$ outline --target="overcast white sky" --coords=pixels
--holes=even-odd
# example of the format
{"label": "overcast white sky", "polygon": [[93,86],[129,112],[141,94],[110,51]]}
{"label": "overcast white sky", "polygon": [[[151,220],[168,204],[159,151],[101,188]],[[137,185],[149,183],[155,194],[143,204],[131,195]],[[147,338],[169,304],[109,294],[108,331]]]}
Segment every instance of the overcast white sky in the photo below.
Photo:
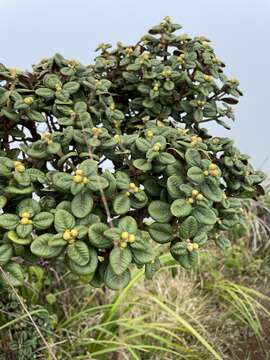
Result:
{"label": "overcast white sky", "polygon": [[211,39],[217,54],[227,65],[227,76],[239,78],[244,95],[236,109],[237,122],[233,124],[231,133],[214,126],[215,135],[232,136],[242,151],[250,154],[254,165],[270,173],[270,93],[269,89],[270,79],[270,0],[225,0],[221,1],[211,0],[140,0],[134,1],[114,0],[0,0],[0,18],[1,49],[0,62],[10,67],[28,69],[43,57],[49,57],[57,51],[70,58],[76,58],[84,63],[91,63],[96,45],[102,42],[114,43],[121,41],[126,44],[132,44],[152,26],[156,24],[166,15],[172,16],[173,20],[183,25],[183,31],[191,35],[205,35]]}

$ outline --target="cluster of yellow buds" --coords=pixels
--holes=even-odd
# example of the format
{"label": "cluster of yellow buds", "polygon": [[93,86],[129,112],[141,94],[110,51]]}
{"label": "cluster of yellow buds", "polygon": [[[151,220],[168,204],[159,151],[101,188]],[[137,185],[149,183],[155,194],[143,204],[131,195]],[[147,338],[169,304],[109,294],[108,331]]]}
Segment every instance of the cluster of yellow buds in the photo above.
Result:
{"label": "cluster of yellow buds", "polygon": [[14,164],[15,170],[18,172],[23,173],[25,171],[25,167],[23,163],[19,161],[15,161]]}
{"label": "cluster of yellow buds", "polygon": [[33,97],[25,97],[27,98],[23,98],[25,99],[23,100],[25,104],[30,106],[30,104],[31,106],[34,101]]}
{"label": "cluster of yellow buds", "polygon": [[195,250],[198,250],[199,246],[197,243],[193,243],[189,241],[191,240],[187,240],[187,242],[186,247],[189,252],[191,252]]}
{"label": "cluster of yellow buds", "polygon": [[114,134],[114,138],[120,145],[122,143],[122,139],[121,135],[117,134],[115,136]]}
{"label": "cluster of yellow buds", "polygon": [[64,233],[63,234],[63,239],[69,243],[70,244],[75,242],[76,238],[78,235],[78,230],[76,229],[66,229]]}
{"label": "cluster of yellow buds", "polygon": [[73,59],[72,59],[68,61],[68,66],[72,68],[77,67],[75,66],[79,65],[79,62]]}
{"label": "cluster of yellow buds", "polygon": [[185,63],[185,54],[180,54],[177,58],[177,62],[182,65]]}
{"label": "cluster of yellow buds", "polygon": [[91,130],[94,137],[97,138],[100,133],[102,132],[102,129],[101,128],[93,127]]}
{"label": "cluster of yellow buds", "polygon": [[217,177],[219,174],[218,168],[216,164],[212,163],[208,166],[208,168],[209,174],[214,177]]}
{"label": "cluster of yellow buds", "polygon": [[132,54],[133,53],[133,49],[130,47],[129,47],[125,49],[125,53],[128,55]]}
{"label": "cluster of yellow buds", "polygon": [[195,135],[191,137],[191,145],[192,147],[196,147],[197,145],[203,141],[202,138],[196,135]]}
{"label": "cluster of yellow buds", "polygon": [[199,200],[203,200],[203,195],[200,193],[199,192],[197,189],[193,189],[192,192],[192,198],[201,201]]}
{"label": "cluster of yellow buds", "polygon": [[198,107],[203,108],[204,107],[206,102],[202,100],[198,100],[197,103]]}
{"label": "cluster of yellow buds", "polygon": [[61,92],[62,90],[62,84],[59,82],[58,81],[55,85],[55,89],[57,92]]}
{"label": "cluster of yellow buds", "polygon": [[30,219],[31,215],[27,212],[23,212],[21,215],[20,224],[25,225],[27,225],[32,224],[32,220]]}
{"label": "cluster of yellow buds", "polygon": [[51,140],[52,134],[48,132],[44,132],[46,133],[41,134],[41,140],[46,141],[48,145],[52,144],[53,142],[52,138]]}
{"label": "cluster of yellow buds", "polygon": [[165,78],[170,78],[172,75],[172,71],[170,67],[166,67],[163,71],[162,74]]}
{"label": "cluster of yellow buds", "polygon": [[159,143],[155,143],[157,144],[154,144],[152,148],[154,150],[152,151],[159,152],[161,148],[161,144]]}
{"label": "cluster of yellow buds", "polygon": [[184,33],[185,34],[181,34],[179,37],[180,42],[183,43],[187,42],[189,38],[188,34]]}
{"label": "cluster of yellow buds", "polygon": [[239,85],[239,81],[235,78],[231,78],[233,79],[230,79],[227,81],[233,85]]}
{"label": "cluster of yellow buds", "polygon": [[212,60],[213,64],[218,64],[216,65],[221,64],[221,61],[216,57],[214,57]]}
{"label": "cluster of yellow buds", "polygon": [[126,231],[123,231],[121,234],[121,238],[119,244],[120,247],[123,248],[127,247],[128,243],[130,243],[130,244],[135,242],[136,239],[135,236],[136,235],[130,234]]}
{"label": "cluster of yellow buds", "polygon": [[206,74],[204,76],[204,80],[208,82],[211,82],[212,78],[212,77]]}
{"label": "cluster of yellow buds", "polygon": [[11,76],[16,77],[20,72],[18,69],[14,68],[10,68],[9,71],[11,75]]}
{"label": "cluster of yellow buds", "polygon": [[145,52],[142,53],[140,57],[140,62],[142,65],[145,61],[149,60],[150,56],[150,53],[149,53],[145,51]]}
{"label": "cluster of yellow buds", "polygon": [[160,86],[159,82],[154,82],[153,87],[153,91],[157,92],[158,91],[159,91]]}
{"label": "cluster of yellow buds", "polygon": [[75,171],[75,175],[73,177],[73,181],[76,183],[80,183],[87,184],[89,180],[88,179],[84,174],[84,172],[83,171],[78,169],[78,170]]}
{"label": "cluster of yellow buds", "polygon": [[151,140],[153,138],[154,134],[151,130],[148,130],[146,133],[146,137]]}
{"label": "cluster of yellow buds", "polygon": [[136,193],[139,192],[140,189],[137,187],[135,183],[129,183],[129,191],[132,192]]}

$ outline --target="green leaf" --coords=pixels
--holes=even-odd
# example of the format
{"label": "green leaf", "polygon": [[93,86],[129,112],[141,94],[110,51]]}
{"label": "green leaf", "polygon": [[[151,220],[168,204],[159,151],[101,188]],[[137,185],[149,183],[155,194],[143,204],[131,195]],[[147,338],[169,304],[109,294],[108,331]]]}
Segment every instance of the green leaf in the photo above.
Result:
{"label": "green leaf", "polygon": [[196,234],[197,233],[198,225],[196,219],[192,216],[190,216],[184,220],[181,224],[179,230],[179,236],[183,239],[189,239],[193,238]]}
{"label": "green leaf", "polygon": [[104,236],[104,233],[107,229],[108,231],[108,226],[106,224],[100,223],[95,223],[90,226],[88,231],[88,235],[90,243],[97,248],[101,248],[102,249],[110,247],[113,243],[112,240]]}
{"label": "green leaf", "polygon": [[143,138],[140,138],[140,137],[136,139],[135,143],[137,148],[142,152],[146,153],[149,149],[151,145],[149,141]]}
{"label": "green leaf", "polygon": [[185,217],[189,215],[192,211],[192,206],[184,199],[176,199],[172,204],[170,209],[172,214],[176,217]]}
{"label": "green leaf", "polygon": [[47,152],[50,154],[57,154],[60,150],[61,152],[61,147],[60,143],[56,142],[53,142],[47,146]]}
{"label": "green leaf", "polygon": [[155,222],[148,227],[149,232],[152,238],[157,242],[162,244],[167,243],[173,240],[173,229],[171,225],[166,223],[159,223]]}
{"label": "green leaf", "polygon": [[110,289],[115,290],[119,290],[127,286],[130,280],[130,273],[129,269],[128,269],[120,275],[115,274],[110,265],[108,265],[105,272],[104,277],[104,281],[105,283]]}
{"label": "green leaf", "polygon": [[198,150],[194,149],[188,149],[185,154],[186,161],[191,165],[194,166],[200,166],[201,162],[201,156]]}
{"label": "green leaf", "polygon": [[231,245],[231,243],[229,239],[222,237],[220,237],[215,240],[216,245],[222,250],[223,250],[223,251],[228,249]]}
{"label": "green leaf", "polygon": [[77,92],[79,90],[80,86],[81,85],[77,82],[71,81],[72,82],[68,82],[64,84],[63,89],[67,91],[69,94],[73,94]]}
{"label": "green leaf", "polygon": [[4,244],[0,245],[0,266],[2,266],[8,263],[12,257],[13,255],[13,249],[11,245],[9,244]]}
{"label": "green leaf", "polygon": [[37,256],[38,256],[46,258],[50,258],[57,257],[61,252],[63,248],[63,246],[51,246],[50,247],[49,242],[53,240],[54,235],[52,234],[43,234],[35,239],[32,243],[30,248],[32,253]]}
{"label": "green leaf", "polygon": [[0,209],[3,209],[7,202],[7,198],[6,197],[1,195],[0,198]]}
{"label": "green leaf", "polygon": [[75,196],[71,202],[71,210],[74,216],[78,218],[83,218],[87,216],[91,211],[93,207],[93,199],[89,193],[87,192],[81,192]]}
{"label": "green leaf", "polygon": [[157,200],[152,202],[151,203],[148,208],[148,211],[151,217],[158,222],[163,223],[169,222],[172,216],[171,212],[170,211],[170,206],[168,203],[161,201]]}
{"label": "green leaf", "polygon": [[180,190],[180,185],[183,184],[183,179],[178,175],[171,175],[167,180],[167,188],[169,193],[171,197],[176,199],[180,197],[181,197],[182,194]]}
{"label": "green leaf", "polygon": [[20,219],[19,218],[17,215],[11,214],[4,214],[0,216],[0,227],[1,227],[8,230],[14,230],[18,224]]}
{"label": "green leaf", "polygon": [[16,226],[16,232],[20,238],[24,238],[29,236],[31,233],[33,229],[33,225],[31,224],[26,225],[20,224]]}
{"label": "green leaf", "polygon": [[135,242],[131,244],[131,248],[133,259],[136,263],[140,265],[150,263],[154,260],[155,256],[155,254],[153,248],[149,242],[145,239],[140,238],[136,238]]}
{"label": "green leaf", "polygon": [[53,98],[55,94],[54,91],[48,88],[40,88],[35,91],[35,94],[46,99],[47,100],[48,100]]}
{"label": "green leaf", "polygon": [[172,91],[173,90],[175,86],[173,81],[167,80],[164,82],[164,89],[168,91]]}
{"label": "green leaf", "polygon": [[171,246],[170,250],[173,257],[178,260],[179,257],[187,254],[186,242],[177,242]]}
{"label": "green leaf", "polygon": [[86,275],[93,274],[95,271],[98,265],[98,258],[96,250],[92,248],[89,248],[89,254],[90,258],[89,262],[86,265],[82,266],[81,266],[74,262],[69,258],[67,258],[68,267],[69,267],[72,272],[78,275]]}
{"label": "green leaf", "polygon": [[120,214],[121,215],[127,213],[130,209],[131,204],[130,203],[130,198],[128,197],[124,194],[120,194],[116,196],[113,201],[113,208],[116,214]]}
{"label": "green leaf", "polygon": [[199,223],[207,225],[212,225],[216,223],[217,219],[215,212],[211,209],[207,207],[202,206],[198,206],[194,209],[193,214],[193,215]]}
{"label": "green leaf", "polygon": [[75,220],[73,216],[68,212],[65,210],[59,209],[61,210],[57,210],[55,214],[54,224],[55,228],[58,233],[61,233],[68,229],[70,230],[74,228],[75,224]]}
{"label": "green leaf", "polygon": [[151,162],[150,162],[145,159],[137,159],[133,161],[133,165],[138,169],[144,171],[146,171],[151,170],[152,166]]}
{"label": "green leaf", "polygon": [[72,261],[78,265],[83,266],[85,266],[89,261],[90,257],[88,247],[83,241],[75,241],[75,243],[73,244],[68,245],[67,251],[67,255]]}
{"label": "green leaf", "polygon": [[187,174],[187,175],[190,179],[196,183],[200,184],[201,183],[205,180],[205,176],[201,168],[194,166],[190,168],[189,167]]}
{"label": "green leaf", "polygon": [[38,112],[40,111],[33,110],[31,110],[27,112],[27,116],[31,121],[38,122],[45,122],[45,118],[43,117],[42,113]]}
{"label": "green leaf", "polygon": [[43,230],[49,228],[52,224],[54,220],[54,217],[51,213],[47,212],[40,212],[40,213],[36,215],[33,219],[33,224],[35,228],[39,230]]}
{"label": "green leaf", "polygon": [[11,263],[6,264],[4,268],[5,275],[1,275],[2,278],[4,282],[15,287],[20,286],[23,284],[24,278],[23,272],[21,266],[18,264],[14,262],[9,262]]}
{"label": "green leaf", "polygon": [[168,153],[162,152],[164,153],[160,153],[160,154],[157,158],[158,161],[162,164],[167,165],[171,165],[171,164],[175,163],[176,160],[173,155],[172,155]]}
{"label": "green leaf", "polygon": [[19,238],[18,234],[14,231],[12,230],[7,233],[7,237],[8,239],[16,244],[23,245],[27,245],[31,243],[32,242],[32,238],[30,237],[23,238]]}
{"label": "green leaf", "polygon": [[136,220],[132,217],[130,216],[126,216],[120,220],[118,224],[118,228],[122,231],[126,231],[131,234],[134,234],[137,230],[137,224]]}
{"label": "green leaf", "polygon": [[127,248],[114,247],[112,251],[111,250],[109,259],[111,267],[115,274],[119,275],[126,271],[128,268],[132,260],[132,256],[131,251]]}
{"label": "green leaf", "polygon": [[219,202],[222,201],[223,196],[223,192],[220,188],[219,185],[215,179],[209,178],[205,178],[205,180],[203,184],[201,186],[201,191],[206,198],[210,200],[215,202]]}
{"label": "green leaf", "polygon": [[63,190],[69,190],[73,181],[72,176],[69,174],[61,172],[57,172],[59,173],[55,173],[52,178],[52,181],[54,185]]}

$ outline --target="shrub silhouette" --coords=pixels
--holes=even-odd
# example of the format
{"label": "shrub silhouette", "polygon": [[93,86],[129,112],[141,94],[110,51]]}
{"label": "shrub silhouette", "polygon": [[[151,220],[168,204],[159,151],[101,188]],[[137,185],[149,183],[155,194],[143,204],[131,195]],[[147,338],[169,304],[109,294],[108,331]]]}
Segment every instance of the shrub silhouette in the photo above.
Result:
{"label": "shrub silhouette", "polygon": [[175,35],[175,31],[181,28],[167,17],[159,25],[154,27],[132,47],[118,43],[116,49],[110,50],[111,44],[101,44],[97,49],[100,53],[93,64],[85,66],[74,60],[68,60],[58,54],[33,66],[32,72],[23,72],[0,65],[0,131],[1,135],[0,150],[0,236],[0,264],[8,277],[1,277],[16,286],[24,281],[23,268],[34,263],[42,264],[45,258],[62,262],[74,273],[80,276],[87,275],[94,286],[105,285],[115,290],[129,284],[131,263],[145,268],[146,276],[150,278],[159,267],[159,261],[154,252],[155,243],[169,245],[172,256],[186,269],[196,264],[198,253],[208,240],[223,248],[230,244],[224,235],[242,219],[241,198],[255,196],[261,191],[262,173],[254,170],[248,161],[248,157],[237,149],[230,138],[212,136],[201,126],[210,121],[229,128],[227,119],[235,118],[231,106],[238,102],[237,98],[242,95],[237,79],[228,79],[223,71],[224,63],[216,57],[208,39],[201,36],[192,38],[185,34]]}

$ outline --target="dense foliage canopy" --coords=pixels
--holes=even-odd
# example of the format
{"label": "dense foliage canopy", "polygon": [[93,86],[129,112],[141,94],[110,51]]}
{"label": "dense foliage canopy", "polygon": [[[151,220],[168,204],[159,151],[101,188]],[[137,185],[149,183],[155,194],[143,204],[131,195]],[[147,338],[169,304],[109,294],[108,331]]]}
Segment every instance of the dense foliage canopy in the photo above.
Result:
{"label": "dense foliage canopy", "polygon": [[224,248],[228,243],[224,234],[242,221],[241,198],[257,196],[264,174],[254,171],[248,161],[248,157],[237,149],[230,138],[212,136],[201,126],[210,121],[229,128],[227,119],[234,119],[232,107],[242,94],[237,80],[228,78],[223,72],[224,64],[215,54],[208,39],[202,36],[192,38],[185,34],[175,35],[175,31],[181,28],[167,17],[159,25],[154,27],[134,45],[128,46],[118,43],[116,49],[110,50],[111,44],[101,44],[97,49],[100,53],[93,64],[85,66],[74,60],[68,60],[58,54],[33,66],[32,72],[23,72],[0,64],[0,207],[0,260],[2,281],[10,281],[15,287],[24,281],[25,270],[29,265],[62,262],[75,274],[88,278],[95,287],[103,283],[114,290],[129,284],[131,264],[145,268],[146,276],[150,278],[160,265],[155,252],[157,244],[169,245],[172,256],[187,269],[196,263],[200,248],[209,240]]}

